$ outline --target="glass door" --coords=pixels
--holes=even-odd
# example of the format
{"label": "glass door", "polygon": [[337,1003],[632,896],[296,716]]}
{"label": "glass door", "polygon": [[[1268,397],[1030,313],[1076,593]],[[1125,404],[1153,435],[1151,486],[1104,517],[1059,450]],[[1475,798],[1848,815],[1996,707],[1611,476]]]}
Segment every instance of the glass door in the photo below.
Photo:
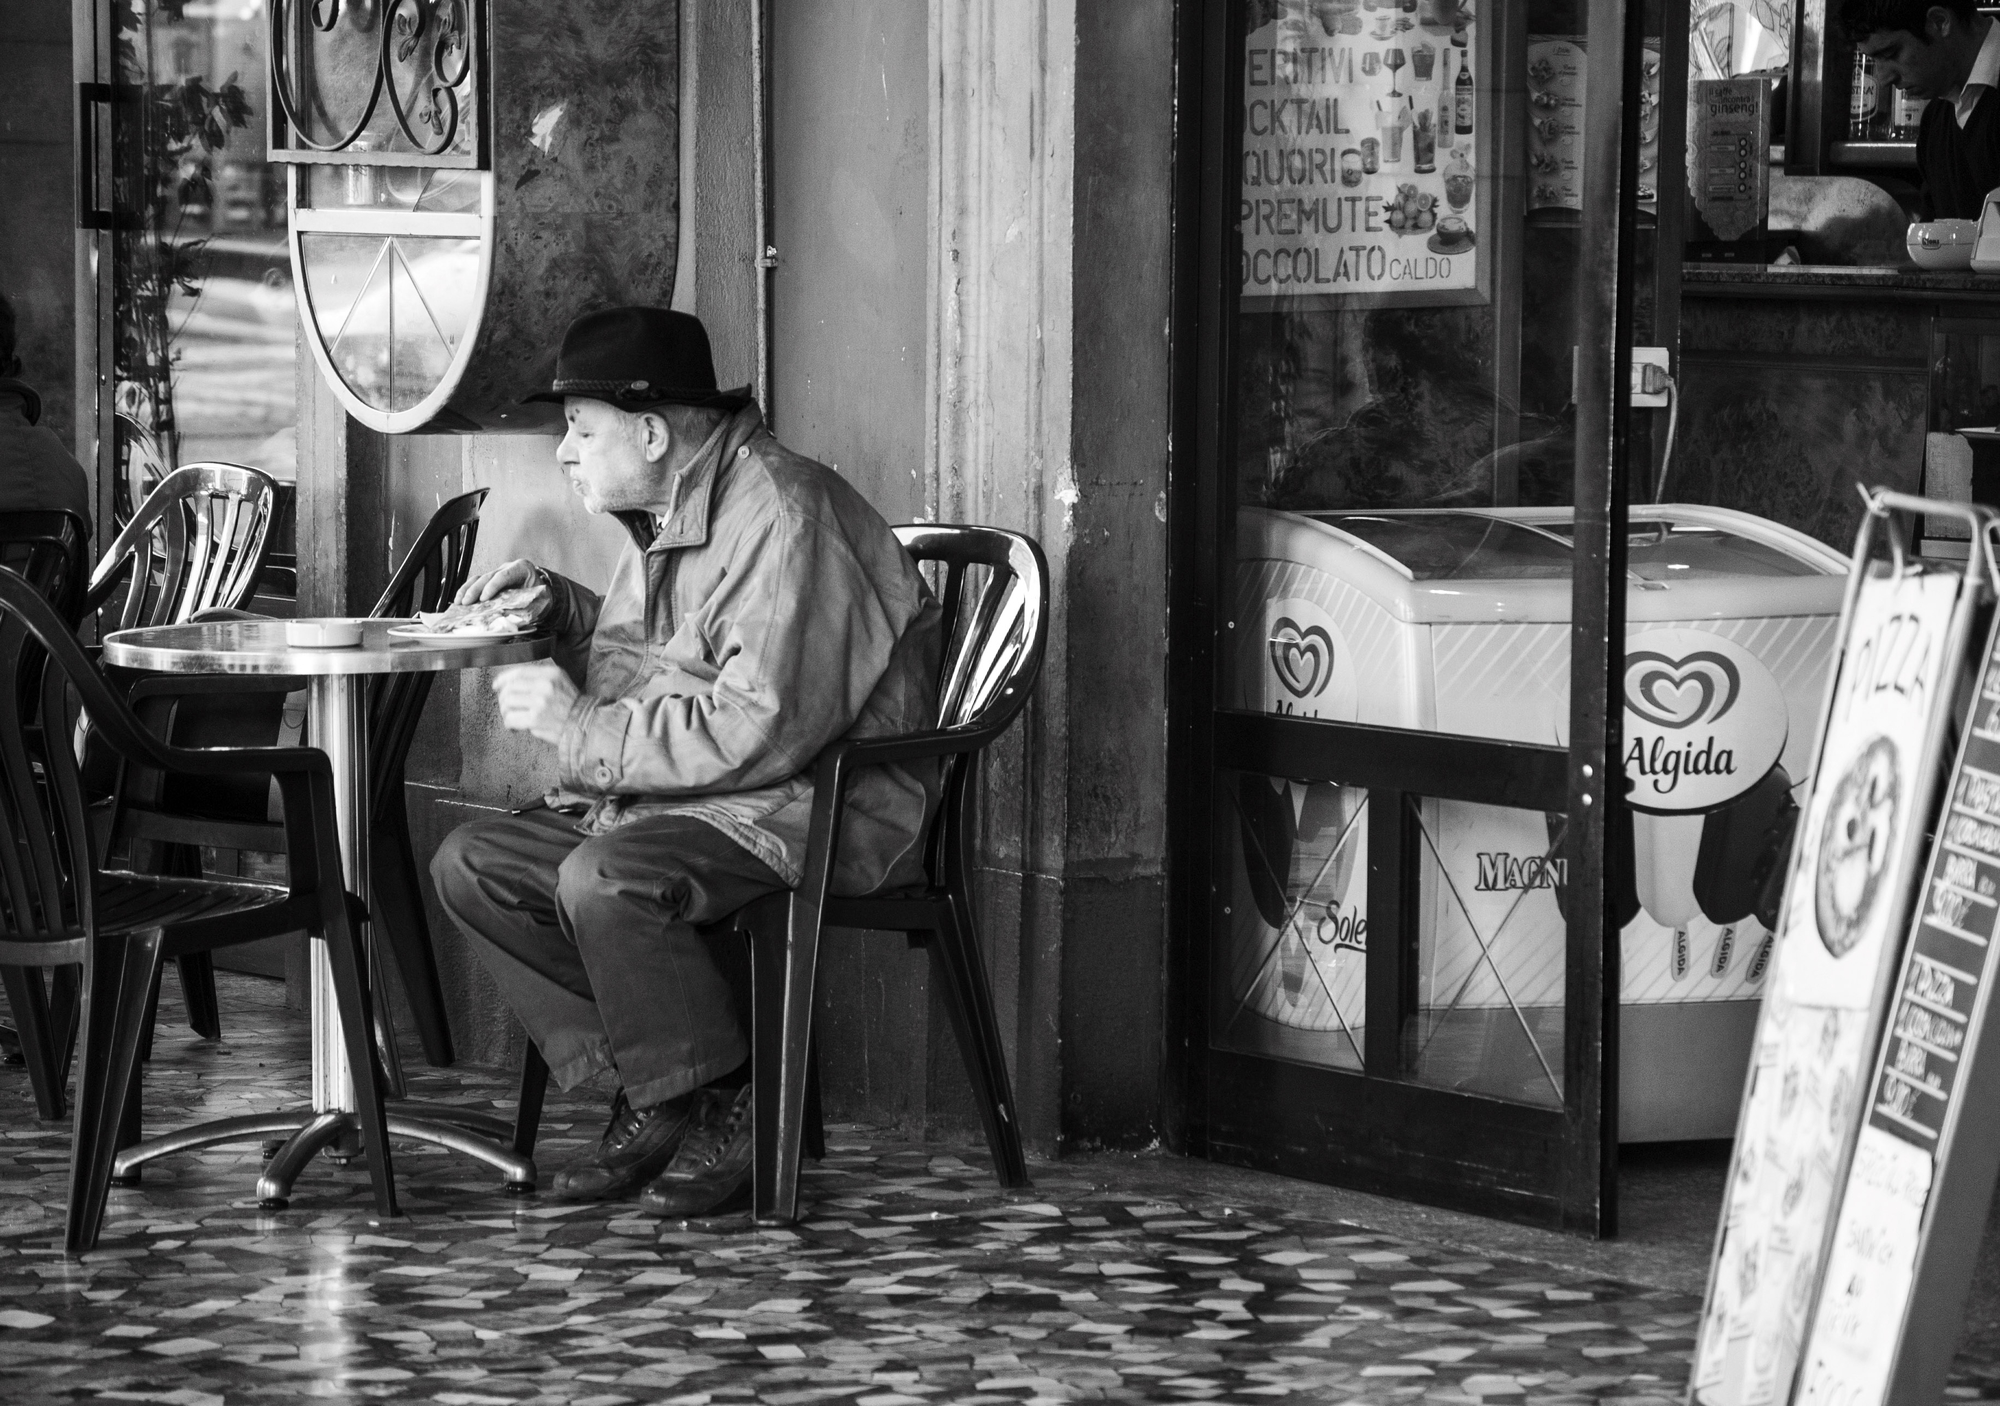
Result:
{"label": "glass door", "polygon": [[[206,4],[182,0],[77,0],[76,29],[80,200],[79,323],[87,332],[80,358],[80,417],[95,425],[101,546],[159,479],[184,463],[218,461],[256,466],[288,486],[295,481],[295,313],[282,178],[266,160],[264,80],[270,18],[264,0]],[[289,595],[290,515],[280,524],[268,586]]]}
{"label": "glass door", "polygon": [[[1615,1221],[1618,935],[1632,904],[1630,866],[1605,861],[1632,844],[1617,768],[1627,549],[1625,406],[1636,295],[1654,236],[1660,54],[1617,0],[1221,0],[1206,15],[1200,246],[1191,381],[1200,480],[1183,504],[1181,680],[1196,702],[1179,772],[1191,1145],[1217,1159],[1588,1233],[1610,1233]],[[1670,687],[1714,687],[1695,664]]]}

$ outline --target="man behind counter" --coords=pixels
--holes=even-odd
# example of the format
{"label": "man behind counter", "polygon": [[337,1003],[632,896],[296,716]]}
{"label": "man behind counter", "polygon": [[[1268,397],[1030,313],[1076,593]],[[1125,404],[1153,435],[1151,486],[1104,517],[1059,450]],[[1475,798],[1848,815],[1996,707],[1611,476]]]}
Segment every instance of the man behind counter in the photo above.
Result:
{"label": "man behind counter", "polygon": [[1917,158],[1924,189],[1918,219],[1979,219],[1985,195],[2000,184],[2000,101],[1992,95],[2000,80],[2000,26],[1976,11],[1972,0],[1843,0],[1838,12],[1842,30],[1875,61],[1878,85],[1900,87],[1911,97],[1926,103],[1917,141]]}

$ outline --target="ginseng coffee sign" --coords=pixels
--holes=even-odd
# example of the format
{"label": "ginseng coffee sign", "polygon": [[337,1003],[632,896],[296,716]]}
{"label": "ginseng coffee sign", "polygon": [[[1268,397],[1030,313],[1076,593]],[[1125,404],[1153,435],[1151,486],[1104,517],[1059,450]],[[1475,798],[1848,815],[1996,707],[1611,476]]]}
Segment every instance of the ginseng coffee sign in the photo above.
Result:
{"label": "ginseng coffee sign", "polygon": [[1624,682],[1625,768],[1631,787],[1627,800],[1637,810],[1670,814],[1708,811],[1737,799],[1764,777],[1779,758],[1788,735],[1788,714],[1782,690],[1767,668],[1737,644],[1709,632],[1665,628],[1632,635],[1627,640]]}

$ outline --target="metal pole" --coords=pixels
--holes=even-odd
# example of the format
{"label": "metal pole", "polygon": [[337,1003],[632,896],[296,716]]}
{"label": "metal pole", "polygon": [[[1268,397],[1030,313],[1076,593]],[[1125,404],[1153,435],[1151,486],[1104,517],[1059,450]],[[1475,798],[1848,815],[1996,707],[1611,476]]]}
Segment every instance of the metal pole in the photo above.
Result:
{"label": "metal pole", "polygon": [[[361,708],[362,680],[352,676],[324,675],[310,678],[308,715],[312,744],[327,754],[333,772],[337,824],[346,888],[366,898],[368,855],[366,839],[368,784],[365,720]],[[351,1111],[355,1106],[352,1077],[344,1051],[342,1028],[323,940],[309,943],[312,1040],[312,1103],[317,1111]]]}
{"label": "metal pole", "polygon": [[773,157],[769,92],[769,0],[755,0],[752,17],[751,61],[754,178],[755,182],[757,262],[756,394],[767,423],[775,423],[772,400],[773,282],[778,255],[774,242],[772,174]]}
{"label": "metal pole", "polygon": [[1584,136],[1584,227],[1579,243],[1573,610],[1572,615],[1568,843],[1571,856],[1566,976],[1564,1224],[1569,1228],[1604,1237],[1616,1232],[1619,950],[1613,876],[1623,862],[1622,680],[1625,626],[1629,377],[1636,217],[1634,202],[1641,46],[1640,10],[1622,0],[1588,0],[1587,88],[1593,94],[1618,94],[1619,102],[1595,104]]}

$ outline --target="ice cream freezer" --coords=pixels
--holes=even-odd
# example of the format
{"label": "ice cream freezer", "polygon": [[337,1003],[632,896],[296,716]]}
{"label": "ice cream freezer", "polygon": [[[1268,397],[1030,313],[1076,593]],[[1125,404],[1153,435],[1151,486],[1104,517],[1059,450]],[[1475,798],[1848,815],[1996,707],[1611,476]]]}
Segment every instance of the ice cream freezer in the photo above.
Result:
{"label": "ice cream freezer", "polygon": [[[1732,1133],[1771,949],[1770,910],[1807,774],[1844,591],[1847,559],[1807,536],[1748,514],[1699,506],[1661,505],[1631,509],[1623,727],[1631,829],[1621,904],[1620,1135],[1626,1142],[1725,1137]],[[1235,706],[1281,714],[1562,746],[1567,741],[1572,512],[1561,508],[1297,513],[1248,508],[1238,515]],[[1417,1012],[1403,1038],[1410,1078],[1544,1104],[1560,1101],[1567,863],[1561,815],[1425,798],[1417,802]],[[1234,892],[1219,953],[1217,1041],[1227,1046],[1338,1068],[1360,1068],[1368,937],[1366,792],[1326,782],[1243,775],[1231,787]]]}

